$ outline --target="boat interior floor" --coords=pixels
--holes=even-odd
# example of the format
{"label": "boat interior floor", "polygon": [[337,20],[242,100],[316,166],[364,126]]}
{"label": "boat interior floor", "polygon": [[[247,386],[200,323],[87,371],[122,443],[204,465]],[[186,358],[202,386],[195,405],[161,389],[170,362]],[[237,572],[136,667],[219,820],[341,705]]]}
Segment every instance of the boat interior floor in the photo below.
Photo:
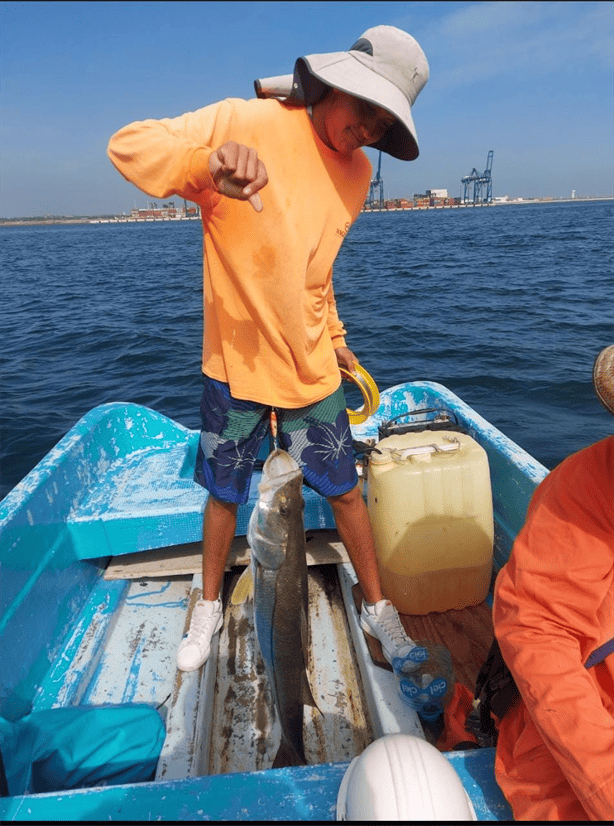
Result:
{"label": "boat interior floor", "polygon": [[[190,622],[192,609],[203,591],[198,547],[169,548],[112,559],[104,579],[99,581],[73,630],[38,690],[33,710],[79,704],[100,705],[144,702],[156,707],[166,722],[166,735],[155,780],[178,780],[201,776],[270,769],[279,744],[280,730],[254,632],[252,601],[234,607],[228,598],[246,562],[244,537],[235,541],[237,552],[224,578],[224,627],[214,639],[208,663],[196,672],[180,672],[176,665],[177,647]],[[349,762],[377,737],[399,731],[426,737],[418,717],[398,696],[395,676],[383,658],[378,642],[363,633],[359,620],[360,590],[345,549],[334,531],[313,531],[308,542],[310,639],[308,675],[318,708],[304,707],[304,738],[307,763],[314,765]],[[486,603],[472,608],[418,617],[401,616],[411,638],[443,643],[452,654],[456,679],[471,689],[492,642],[491,610]]]}

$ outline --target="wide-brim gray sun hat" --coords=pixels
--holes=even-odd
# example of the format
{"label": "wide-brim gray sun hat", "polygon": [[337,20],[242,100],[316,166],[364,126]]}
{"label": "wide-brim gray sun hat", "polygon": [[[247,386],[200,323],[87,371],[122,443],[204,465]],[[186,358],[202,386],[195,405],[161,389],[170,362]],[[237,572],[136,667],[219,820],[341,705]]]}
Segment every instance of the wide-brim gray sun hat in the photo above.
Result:
{"label": "wide-brim gray sun hat", "polygon": [[309,55],[298,59],[295,66],[294,83],[301,83],[304,101],[309,104],[313,96],[316,100],[321,96],[324,84],[368,101],[383,108],[395,116],[396,122],[378,143],[372,146],[402,160],[414,160],[420,152],[411,109],[418,95],[428,80],[429,72],[428,62],[421,47],[411,35],[395,27],[382,25],[368,29],[346,52]]}
{"label": "wide-brim gray sun hat", "polygon": [[415,39],[406,32],[392,26],[382,25],[368,29],[347,51],[303,56],[297,59],[293,75],[255,82],[258,97],[277,96],[311,105],[320,99],[329,86],[382,107],[397,119],[378,143],[369,145],[402,160],[413,160],[419,156],[418,140],[412,114],[412,106],[429,77],[428,63],[423,51]]}
{"label": "wide-brim gray sun hat", "polygon": [[599,399],[610,413],[614,414],[614,345],[610,345],[601,351],[594,362],[593,373],[593,383],[595,391]]}

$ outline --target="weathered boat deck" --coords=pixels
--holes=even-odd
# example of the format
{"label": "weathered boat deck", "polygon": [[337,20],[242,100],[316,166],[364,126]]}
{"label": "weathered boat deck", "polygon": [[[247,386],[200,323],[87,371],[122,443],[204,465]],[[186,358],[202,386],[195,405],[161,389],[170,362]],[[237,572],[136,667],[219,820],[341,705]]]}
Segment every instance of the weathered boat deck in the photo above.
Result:
{"label": "weathered boat deck", "polygon": [[[251,602],[234,607],[228,598],[242,569],[231,566],[226,575],[224,591],[225,622],[206,667],[190,674],[176,670],[176,648],[189,622],[192,607],[201,594],[200,554],[196,548],[147,552],[121,559],[108,567],[106,578],[100,581],[64,649],[37,692],[33,710],[83,703],[93,705],[145,702],[154,705],[165,718],[167,734],[155,779],[177,780],[206,775],[256,771],[271,768],[281,735],[254,632]],[[417,716],[397,698],[395,679],[382,657],[379,666],[374,663],[359,624],[355,601],[356,581],[344,548],[333,531],[310,532],[309,602],[311,633],[308,674],[319,709],[305,708],[304,732],[306,759],[312,765],[350,761],[376,737],[396,730],[423,736]],[[453,652],[458,678],[470,686],[488,649],[492,633],[487,606],[405,619],[411,637],[443,642]],[[231,562],[246,562],[245,538],[236,540]],[[467,625],[475,615],[471,639],[467,635]]]}
{"label": "weathered boat deck", "polygon": [[[310,679],[320,710],[305,708],[304,734],[307,768],[269,771],[279,743],[279,730],[254,633],[251,603],[232,607],[228,598],[242,568],[230,566],[224,582],[225,621],[205,668],[187,674],[176,669],[176,649],[201,591],[200,557],[197,548],[162,549],[112,561],[59,657],[37,692],[32,710],[84,703],[90,705],[141,702],[153,704],[165,719],[167,732],[154,783],[140,785],[134,804],[142,807],[157,787],[159,795],[193,779],[200,783],[184,787],[191,809],[184,809],[182,819],[223,819],[231,813],[218,798],[225,774],[235,791],[239,778],[246,789],[255,777],[262,784],[279,784],[278,819],[333,819],[335,774],[331,767],[344,767],[376,737],[399,731],[424,736],[417,715],[397,697],[395,675],[386,667],[375,664],[358,620],[356,579],[344,549],[333,531],[311,532],[309,579],[310,617],[312,633],[309,663]],[[403,619],[412,637],[443,642],[453,652],[456,677],[471,687],[491,640],[490,609],[484,604],[475,608]],[[465,781],[473,783],[476,772],[492,772],[492,754],[450,753],[449,757]],[[479,819],[505,819],[509,812],[501,794],[484,793],[480,812],[480,789],[477,785]],[[107,796],[112,818],[125,811],[119,803],[122,787],[117,786],[114,794],[95,798],[99,806]],[[305,783],[304,800],[311,800],[312,812],[296,813],[295,785]],[[85,789],[56,797],[39,795],[35,807],[47,798],[54,805],[67,805],[67,796],[88,793]],[[245,538],[236,540],[232,561],[246,562]],[[318,778],[317,766],[326,767],[326,773]],[[377,643],[372,652],[378,661]]]}

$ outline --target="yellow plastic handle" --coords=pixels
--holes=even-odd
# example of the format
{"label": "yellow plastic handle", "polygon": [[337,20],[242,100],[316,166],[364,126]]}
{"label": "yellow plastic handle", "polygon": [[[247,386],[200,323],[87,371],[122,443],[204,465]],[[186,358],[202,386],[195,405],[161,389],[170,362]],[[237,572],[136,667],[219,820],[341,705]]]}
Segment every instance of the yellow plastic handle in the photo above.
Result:
{"label": "yellow plastic handle", "polygon": [[355,373],[351,373],[344,368],[340,368],[340,371],[343,376],[357,385],[363,396],[364,403],[362,408],[357,411],[347,408],[348,417],[351,424],[358,424],[367,420],[377,409],[380,403],[380,398],[378,389],[373,379],[370,375],[362,366],[355,362]]}

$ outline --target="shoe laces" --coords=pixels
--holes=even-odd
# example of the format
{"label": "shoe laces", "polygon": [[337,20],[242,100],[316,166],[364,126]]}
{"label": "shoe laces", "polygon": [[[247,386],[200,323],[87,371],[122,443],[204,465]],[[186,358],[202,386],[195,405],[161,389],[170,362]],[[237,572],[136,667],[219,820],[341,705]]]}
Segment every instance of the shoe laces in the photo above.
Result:
{"label": "shoe laces", "polygon": [[207,605],[195,606],[191,620],[187,638],[189,642],[195,641],[208,631],[210,625],[216,622],[218,612],[214,609],[216,604],[212,603],[213,607],[210,610]]}
{"label": "shoe laces", "polygon": [[380,625],[392,643],[397,647],[409,645],[408,638],[396,612],[390,603],[386,605],[377,618]]}

